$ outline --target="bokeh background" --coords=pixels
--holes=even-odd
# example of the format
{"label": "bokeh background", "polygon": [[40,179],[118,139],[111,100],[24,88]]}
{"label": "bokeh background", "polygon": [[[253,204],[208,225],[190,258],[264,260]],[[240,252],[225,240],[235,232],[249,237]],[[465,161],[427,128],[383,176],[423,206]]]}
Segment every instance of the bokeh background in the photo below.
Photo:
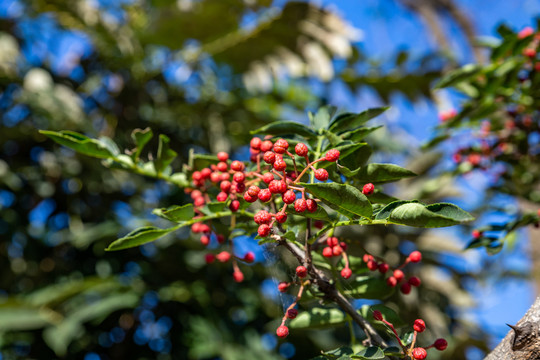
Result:
{"label": "bokeh background", "polygon": [[[159,222],[150,209],[188,201],[182,190],[168,184],[104,168],[98,160],[78,155],[47,140],[37,129],[72,129],[90,136],[109,136],[124,148],[132,148],[131,129],[149,127],[172,138],[171,147],[180,154],[173,165],[179,169],[191,150],[206,153],[228,150],[238,158],[248,158],[249,130],[275,120],[308,121],[306,112],[331,103],[345,112],[390,104],[391,109],[373,123],[386,126],[369,139],[377,150],[375,159],[407,165],[422,176],[390,190],[403,197],[418,197],[428,201],[448,199],[479,216],[475,225],[439,231],[371,230],[362,234],[367,247],[386,254],[405,252],[414,243],[427,254],[425,294],[408,302],[397,296],[388,301],[396,307],[408,309],[410,319],[422,315],[451,340],[452,351],[434,355],[447,359],[479,359],[507,333],[506,323],[515,323],[531,304],[537,291],[528,230],[520,231],[517,240],[492,257],[483,250],[464,250],[473,226],[511,219],[520,210],[520,202],[509,196],[488,192],[491,175],[475,172],[458,178],[444,175],[452,165],[449,143],[428,154],[420,146],[431,138],[441,111],[459,107],[460,97],[450,91],[432,91],[433,84],[445,71],[467,63],[484,61],[486,55],[477,42],[496,40],[496,27],[503,22],[515,30],[534,25],[540,2],[531,0],[498,1],[466,0],[352,0],[311,2],[259,0],[76,0],[70,1],[0,0],[0,287],[0,359],[34,358],[105,359],[305,359],[347,341],[348,330],[298,332],[280,343],[272,332],[288,299],[275,293],[276,280],[288,274],[272,249],[260,249],[252,238],[242,239],[237,255],[255,250],[257,259],[242,284],[235,284],[226,265],[205,266],[202,247],[186,231],[140,248],[113,253],[103,252],[108,243],[136,227]],[[466,144],[468,133],[458,140]]]}

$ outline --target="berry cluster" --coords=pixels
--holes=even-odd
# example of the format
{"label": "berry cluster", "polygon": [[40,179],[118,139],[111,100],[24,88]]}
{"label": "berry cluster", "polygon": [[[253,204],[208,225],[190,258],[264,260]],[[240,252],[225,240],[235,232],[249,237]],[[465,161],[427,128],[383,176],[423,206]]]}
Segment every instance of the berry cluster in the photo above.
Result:
{"label": "berry cluster", "polygon": [[379,310],[373,311],[373,316],[376,321],[382,322],[388,326],[392,331],[396,339],[403,351],[404,355],[416,360],[422,360],[426,359],[427,355],[427,349],[434,348],[440,351],[442,351],[446,349],[448,345],[447,341],[442,338],[437,339],[434,343],[426,347],[415,347],[415,345],[418,333],[424,332],[426,328],[425,322],[421,319],[417,319],[414,321],[413,328],[414,332],[412,341],[409,347],[405,345],[399,336],[393,324],[390,322],[384,319],[383,315]]}
{"label": "berry cluster", "polygon": [[[289,329],[285,324],[287,320],[296,318],[298,314],[298,310],[295,308],[298,302],[301,299],[305,286],[309,284],[309,280],[302,282],[301,278],[302,279],[307,276],[307,269],[303,266],[298,266],[296,269],[296,273],[300,281],[300,287],[298,291],[297,295],[293,303],[286,309],[280,325],[276,331],[276,335],[281,338],[287,337],[289,333]],[[283,293],[286,292],[293,283],[281,282],[278,286],[278,290]]]}
{"label": "berry cluster", "polygon": [[345,279],[349,279],[352,275],[352,271],[349,266],[349,262],[348,257],[346,252],[347,248],[347,244],[344,242],[340,242],[337,237],[328,237],[326,240],[326,244],[327,246],[322,249],[322,255],[327,258],[337,257],[342,256],[345,263],[345,267],[340,271],[341,276]]}
{"label": "berry cluster", "polygon": [[363,255],[363,260],[370,271],[378,271],[384,275],[390,272],[391,276],[386,279],[386,282],[389,287],[395,287],[401,283],[400,290],[405,295],[410,293],[412,287],[419,287],[422,281],[416,276],[411,276],[406,281],[404,272],[401,269],[409,263],[419,263],[422,259],[422,255],[420,251],[412,251],[403,263],[396,269],[392,270],[388,264],[383,261],[378,262],[373,255],[367,254]]}

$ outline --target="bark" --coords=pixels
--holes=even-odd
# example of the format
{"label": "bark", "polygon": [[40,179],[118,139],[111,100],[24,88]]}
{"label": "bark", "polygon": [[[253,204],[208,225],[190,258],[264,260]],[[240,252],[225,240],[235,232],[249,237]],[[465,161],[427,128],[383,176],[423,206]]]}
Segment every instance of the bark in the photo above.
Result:
{"label": "bark", "polygon": [[512,328],[501,342],[484,360],[540,360],[540,297],[538,297],[534,303],[521,320]]}

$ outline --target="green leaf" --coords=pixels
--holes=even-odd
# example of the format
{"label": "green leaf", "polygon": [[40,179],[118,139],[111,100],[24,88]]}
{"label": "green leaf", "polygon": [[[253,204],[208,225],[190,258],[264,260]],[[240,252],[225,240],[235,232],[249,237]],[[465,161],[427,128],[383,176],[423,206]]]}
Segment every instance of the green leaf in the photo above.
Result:
{"label": "green leaf", "polygon": [[362,140],[367,136],[376,130],[384,126],[382,125],[378,126],[372,127],[362,127],[358,129],[351,131],[343,133],[341,136],[344,140],[349,140],[354,142],[358,142]]}
{"label": "green leaf", "polygon": [[126,249],[138,246],[154,241],[166,235],[171,232],[176,230],[180,228],[179,226],[172,227],[167,229],[160,229],[156,227],[152,226],[147,226],[135,230],[131,232],[125,236],[112,242],[106,249],[106,251],[114,251],[119,250]]}
{"label": "green leaf", "polygon": [[165,219],[169,220],[173,222],[180,222],[190,220],[194,218],[194,213],[193,204],[186,204],[181,206],[177,205],[172,206],[167,208],[155,209],[151,212],[154,214]]}
{"label": "green leaf", "polygon": [[384,354],[387,356],[399,356],[403,354],[401,348],[392,346],[384,349]]}
{"label": "green leaf", "polygon": [[328,183],[320,183],[312,184],[302,183],[298,186],[303,186],[307,191],[323,201],[329,206],[337,211],[350,218],[357,216],[360,216],[370,218],[372,214],[372,205],[364,194],[356,188],[348,184]]}
{"label": "green leaf", "polygon": [[307,310],[309,311],[303,311],[294,319],[290,322],[289,327],[293,329],[307,329],[324,328],[342,325],[346,322],[346,315],[341,310],[334,308],[316,308],[318,307]]}
{"label": "green leaf", "polygon": [[299,135],[308,138],[312,138],[316,136],[316,133],[306,126],[300,123],[288,121],[280,121],[276,122],[273,122],[258,129],[252,131],[249,133],[253,135],[258,134],[284,135],[286,134],[295,135]]}
{"label": "green leaf", "polygon": [[54,318],[52,311],[31,306],[23,303],[13,301],[9,301],[0,305],[0,332],[9,331],[24,331],[38,329],[45,327],[55,320],[59,320]]}
{"label": "green leaf", "polygon": [[137,146],[137,147],[133,155],[133,157],[135,160],[139,159],[140,155],[144,148],[146,144],[150,141],[153,136],[153,132],[152,132],[151,128],[147,127],[146,129],[134,129],[131,134],[132,139],[133,139]]}
{"label": "green leaf", "polygon": [[370,157],[372,153],[372,148],[365,143],[355,144],[356,149],[342,156],[340,153],[340,158],[337,163],[338,170],[347,177],[355,177],[359,173]]}
{"label": "green leaf", "polygon": [[440,134],[435,137],[422,145],[421,147],[423,150],[430,149],[439,144],[450,138],[450,135],[448,134]]}
{"label": "green leaf", "polygon": [[331,119],[335,114],[337,110],[337,107],[329,105],[321,107],[315,114],[309,114],[310,120],[311,125],[313,129],[319,130],[320,129],[327,128],[328,124],[329,124]]}
{"label": "green leaf", "polygon": [[105,159],[114,158],[116,154],[111,151],[109,144],[99,140],[93,139],[79,133],[67,130],[58,132],[42,130],[38,131],[50,138],[59,144],[70,148],[82,154],[98,158]]}
{"label": "green leaf", "polygon": [[360,351],[360,352],[351,356],[354,359],[366,359],[371,360],[380,359],[384,359],[385,357],[384,351],[381,348],[373,346]]}
{"label": "green leaf", "polygon": [[471,79],[478,74],[482,70],[481,66],[474,64],[468,64],[456,70],[443,77],[435,86],[435,89],[438,89],[452,86],[460,82]]}
{"label": "green leaf", "polygon": [[329,127],[330,131],[338,133],[340,132],[349,131],[361,126],[368,121],[378,116],[390,108],[388,107],[383,107],[377,108],[368,109],[360,113],[346,113],[338,115],[331,123]]}
{"label": "green leaf", "polygon": [[157,157],[154,163],[155,169],[158,174],[162,173],[172,162],[177,155],[177,154],[174,150],[170,149],[169,145],[170,139],[165,135],[161,134],[159,137],[159,143]]}
{"label": "green leaf", "polygon": [[345,290],[345,294],[352,297],[356,299],[383,299],[388,297],[394,292],[395,288],[389,288],[384,279],[380,278],[376,278],[372,276],[357,276],[354,280],[347,283],[351,288],[347,290]]}
{"label": "green leaf", "polygon": [[[366,143],[359,143],[355,144],[347,144],[335,146],[330,148],[340,151],[340,156],[339,163],[346,161],[346,164],[354,168],[356,163],[362,164],[366,162],[371,155],[371,147]],[[324,161],[318,164],[318,168],[327,168],[333,165],[333,162]],[[347,158],[348,160],[342,160]]]}
{"label": "green leaf", "polygon": [[397,224],[427,228],[433,228],[451,226],[474,220],[474,218],[467,212],[452,204],[442,203],[433,204],[426,206],[419,203],[408,203],[399,206],[392,211],[388,219],[390,221]]}
{"label": "green leaf", "polygon": [[418,200],[400,200],[392,202],[379,211],[375,218],[377,220],[383,220],[388,219],[392,211],[396,208],[404,204],[411,203],[418,203]]}
{"label": "green leaf", "polygon": [[359,170],[354,178],[362,182],[369,183],[383,183],[396,181],[401,179],[406,178],[417,176],[414,172],[403,168],[397,165],[391,164],[385,164],[371,163]]}

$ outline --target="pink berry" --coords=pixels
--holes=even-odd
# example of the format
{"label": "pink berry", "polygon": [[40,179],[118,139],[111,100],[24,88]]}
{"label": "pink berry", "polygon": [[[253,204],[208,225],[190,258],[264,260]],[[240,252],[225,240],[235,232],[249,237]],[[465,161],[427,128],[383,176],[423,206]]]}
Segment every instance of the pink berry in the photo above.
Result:
{"label": "pink berry", "polygon": [[326,153],[325,158],[326,161],[334,162],[338,160],[340,155],[340,152],[336,149],[331,149]]}
{"label": "pink berry", "polygon": [[369,195],[373,194],[374,190],[374,185],[372,183],[368,183],[363,186],[362,193],[365,195]]}
{"label": "pink berry", "polygon": [[255,255],[254,253],[250,251],[245,254],[243,260],[248,263],[252,263],[255,259]]}
{"label": "pink berry", "polygon": [[194,205],[197,207],[203,206],[205,203],[205,199],[202,197],[200,197],[196,199],[195,198]]}
{"label": "pink berry", "polygon": [[279,326],[276,331],[276,335],[281,338],[284,338],[288,336],[289,332],[289,330],[287,326],[281,325],[283,326]]}
{"label": "pink berry", "polygon": [[316,169],[314,173],[315,178],[320,181],[324,181],[328,180],[329,175],[327,171],[324,169]]}
{"label": "pink berry", "polygon": [[294,309],[289,309],[287,312],[287,316],[289,319],[293,319],[297,317],[298,313],[298,310],[297,310],[293,308]]}
{"label": "pink berry", "polygon": [[200,241],[203,246],[207,246],[210,242],[210,238],[208,236],[204,235],[202,237],[201,235]]}
{"label": "pink berry", "polygon": [[377,310],[374,310],[373,313],[373,318],[378,321],[383,321],[383,316],[381,312]]}
{"label": "pink berry", "polygon": [[216,197],[217,201],[221,202],[225,202],[227,200],[228,196],[228,194],[224,192],[220,192]]}
{"label": "pink berry", "polygon": [[263,189],[259,192],[258,197],[262,202],[267,202],[271,200],[272,195],[269,189]]}
{"label": "pink berry", "polygon": [[243,171],[245,166],[244,165],[243,163],[237,160],[236,160],[232,162],[230,167],[231,167],[232,170],[237,171]]}
{"label": "pink berry", "polygon": [[271,151],[268,151],[264,153],[263,160],[268,164],[272,164],[274,163],[276,158],[276,154],[275,153]]}
{"label": "pink berry", "polygon": [[278,285],[278,290],[283,293],[286,292],[290,285],[289,283],[284,282],[280,282]]}
{"label": "pink berry", "polygon": [[420,251],[414,251],[410,253],[409,258],[411,262],[416,263],[420,262],[422,259],[422,255]]}
{"label": "pink berry", "polygon": [[413,277],[409,278],[408,283],[412,286],[416,287],[420,286],[421,282],[421,281],[418,277],[412,276]]}
{"label": "pink berry", "polygon": [[307,210],[312,213],[317,211],[318,206],[316,201],[312,199],[308,199],[306,200]]}
{"label": "pink berry", "polygon": [[295,147],[295,153],[299,156],[305,157],[308,153],[308,147],[303,143],[298,143]]}
{"label": "pink berry", "polygon": [[307,271],[306,267],[302,266],[298,266],[296,269],[296,273],[299,278],[305,278],[307,275]]}
{"label": "pink berry", "polygon": [[473,238],[476,239],[480,238],[482,236],[482,232],[481,232],[478,230],[473,230],[472,233]]}
{"label": "pink berry", "polygon": [[191,231],[194,233],[200,233],[201,231],[201,225],[203,224],[199,223],[194,223],[191,227]]}
{"label": "pink berry", "polygon": [[231,254],[226,251],[223,251],[216,255],[216,259],[221,262],[223,263],[229,261],[231,257]]}
{"label": "pink berry", "polygon": [[217,155],[218,160],[224,162],[226,162],[227,161],[229,157],[228,153],[224,152],[218,152]]}
{"label": "pink berry", "polygon": [[404,275],[403,271],[402,271],[398,269],[396,270],[394,270],[393,275],[396,279],[399,282],[404,279]]}
{"label": "pink berry", "polygon": [[229,209],[233,212],[234,212],[238,211],[240,206],[240,202],[237,200],[233,200],[229,206]]}
{"label": "pink berry", "polygon": [[244,276],[242,272],[240,271],[234,271],[233,273],[233,277],[235,281],[235,282],[239,283],[243,281],[244,280]]}
{"label": "pink berry", "polygon": [[343,252],[343,250],[340,245],[335,245],[337,246],[332,247],[332,251],[334,256],[340,256]]}
{"label": "pink berry", "polygon": [[395,287],[396,286],[398,282],[395,277],[392,276],[390,277],[386,280],[387,285],[391,287]]}
{"label": "pink berry", "polygon": [[307,205],[305,199],[297,199],[294,204],[295,211],[301,213],[307,210]]}
{"label": "pink berry", "polygon": [[260,149],[260,145],[262,144],[262,140],[259,138],[255,137],[251,139],[250,143],[250,147],[253,149]]}
{"label": "pink berry", "polygon": [[261,224],[258,229],[258,235],[262,237],[265,237],[269,235],[271,230],[270,226],[267,224]]}
{"label": "pink berry", "polygon": [[293,190],[287,190],[282,196],[283,201],[287,204],[291,204],[296,200],[296,196]]}
{"label": "pink berry", "polygon": [[349,279],[352,275],[352,270],[349,268],[345,268],[341,270],[341,276],[345,279]]}
{"label": "pink berry", "polygon": [[442,351],[446,349],[448,345],[447,341],[441,337],[434,342],[434,346],[437,350]]}
{"label": "pink berry", "polygon": [[414,323],[413,328],[414,330],[420,333],[423,332],[426,328],[425,322],[421,319],[416,319]]}
{"label": "pink berry", "polygon": [[260,150],[263,152],[266,152],[272,149],[273,145],[272,141],[268,140],[264,141],[263,141],[260,146]]}
{"label": "pink berry", "polygon": [[416,360],[422,360],[426,359],[427,355],[427,351],[423,348],[419,348],[421,347],[417,348],[414,348],[412,352],[413,358]]}
{"label": "pink berry", "polygon": [[216,183],[218,183],[219,182],[221,177],[221,173],[217,172],[212,172],[210,176],[210,178],[211,182]]}

